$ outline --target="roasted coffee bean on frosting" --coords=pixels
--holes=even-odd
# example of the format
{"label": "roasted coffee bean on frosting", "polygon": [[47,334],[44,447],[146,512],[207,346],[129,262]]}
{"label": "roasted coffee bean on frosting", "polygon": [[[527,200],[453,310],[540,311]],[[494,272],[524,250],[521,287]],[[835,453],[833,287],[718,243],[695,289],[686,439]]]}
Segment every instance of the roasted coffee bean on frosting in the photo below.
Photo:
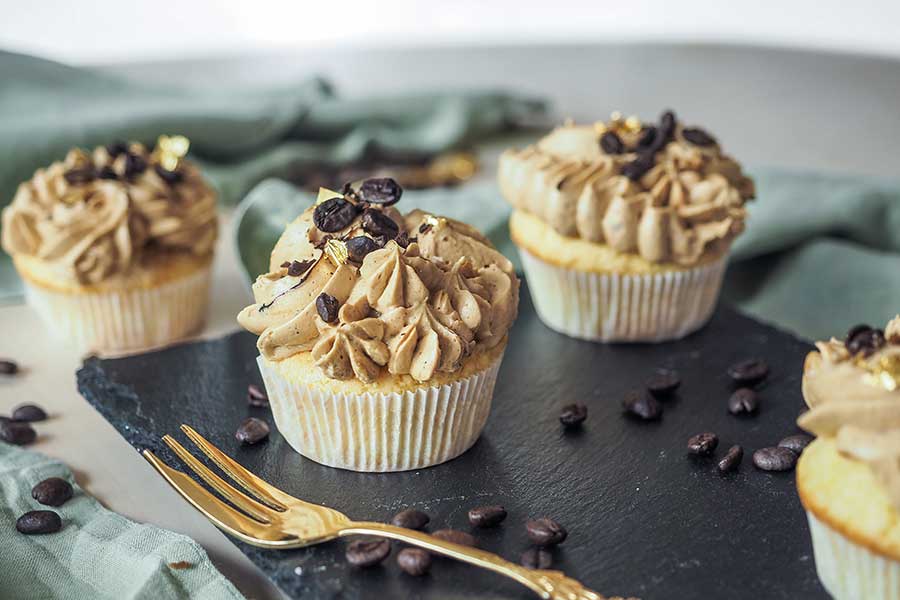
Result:
{"label": "roasted coffee bean on frosting", "polygon": [[12,411],[11,416],[14,421],[25,422],[37,422],[46,420],[48,416],[42,408],[34,404],[24,404],[17,407]]}
{"label": "roasted coffee bean on frosting", "polygon": [[757,450],[753,455],[753,462],[756,467],[762,470],[769,471],[786,471],[794,468],[797,461],[798,455],[793,451],[784,447],[768,447]]}
{"label": "roasted coffee bean on frosting", "polygon": [[558,419],[565,428],[575,428],[581,425],[586,420],[588,413],[588,408],[583,404],[576,403],[563,407]]}
{"label": "roasted coffee bean on frosting", "polygon": [[624,153],[626,149],[625,145],[619,136],[614,131],[607,131],[600,137],[600,144],[603,151],[607,154],[615,155]]}
{"label": "roasted coffee bean on frosting", "polygon": [[27,512],[18,518],[16,522],[16,530],[22,534],[31,535],[48,534],[58,532],[62,527],[62,522],[60,516],[55,512],[47,510],[37,510]]}
{"label": "roasted coffee bean on frosting", "polygon": [[249,384],[247,391],[247,400],[249,405],[256,408],[265,408],[269,407],[269,401],[267,395],[260,387],[255,384]]}
{"label": "roasted coffee bean on frosting", "polygon": [[323,232],[331,233],[339,231],[350,225],[357,215],[357,207],[343,198],[337,197],[325,201],[316,207],[313,214],[313,220],[316,227]]}
{"label": "roasted coffee bean on frosting", "polygon": [[623,402],[623,407],[628,415],[647,421],[655,420],[660,418],[662,414],[662,406],[653,396],[648,393],[641,391],[632,391],[627,394]]}
{"label": "roasted coffee bean on frosting", "polygon": [[769,372],[769,368],[767,364],[764,360],[757,358],[750,358],[731,365],[728,369],[728,374],[736,384],[744,386],[749,386],[760,382],[768,376]]}
{"label": "roasted coffee bean on frosting", "polygon": [[389,540],[381,538],[374,539],[356,540],[348,544],[345,554],[347,561],[355,567],[362,568],[366,568],[376,566],[385,560],[391,552],[391,545]]}
{"label": "roasted coffee bean on frosting", "polygon": [[73,497],[73,488],[69,482],[59,477],[51,477],[40,482],[32,488],[32,497],[41,504],[49,506],[58,507],[64,504]]}
{"label": "roasted coffee bean on frosting", "polygon": [[530,541],[538,546],[546,547],[558,545],[565,541],[568,535],[567,530],[555,520],[548,518],[537,518],[539,519],[528,520],[525,526],[527,535]]}
{"label": "roasted coffee bean on frosting", "polygon": [[357,263],[362,263],[366,256],[380,247],[376,241],[370,237],[365,235],[350,238],[346,243],[349,259]]}
{"label": "roasted coffee bean on frosting", "polygon": [[639,181],[655,164],[655,158],[650,154],[641,154],[631,162],[624,164],[621,170],[621,174],[633,181]]}
{"label": "roasted coffee bean on frosting", "polygon": [[79,167],[68,170],[62,175],[69,185],[77,185],[89,183],[95,180],[97,174],[93,167]]}
{"label": "roasted coffee bean on frosting", "polygon": [[251,417],[242,422],[235,434],[235,438],[244,445],[252,445],[260,442],[267,438],[270,432],[270,428],[266,422],[255,417]]}
{"label": "roasted coffee bean on frosting", "polygon": [[318,315],[325,323],[334,323],[338,318],[338,314],[340,307],[340,302],[333,296],[323,291],[316,299],[315,303]]}
{"label": "roasted coffee bean on frosting", "polygon": [[734,415],[751,414],[757,411],[759,404],[758,395],[752,388],[739,388],[732,393],[728,401],[728,412]]}
{"label": "roasted coffee bean on frosting", "polygon": [[679,375],[676,371],[667,369],[659,369],[647,380],[646,385],[648,391],[657,398],[665,397],[671,394],[680,386],[681,382]]}
{"label": "roasted coffee bean on frosting", "polygon": [[411,548],[405,548],[398,553],[397,558],[398,567],[407,574],[413,576],[422,576],[428,573],[431,567],[432,561],[431,553],[423,549],[410,547]]}
{"label": "roasted coffee bean on frosting", "polygon": [[468,511],[468,518],[469,522],[472,526],[485,528],[495,526],[502,522],[507,516],[507,511],[503,506],[497,505],[490,505],[473,508]]}
{"label": "roasted coffee bean on frosting", "polygon": [[184,177],[183,172],[177,169],[173,170],[168,170],[158,164],[154,166],[154,170],[159,177],[169,185],[174,185],[183,181]]}
{"label": "roasted coffee bean on frosting", "polygon": [[732,472],[738,468],[743,458],[743,448],[739,445],[733,445],[728,450],[724,456],[718,461],[717,466],[720,472],[725,473]]}
{"label": "roasted coffee bean on frosting", "polygon": [[423,530],[430,521],[430,517],[424,512],[414,509],[406,509],[395,515],[392,519],[391,523],[396,526],[416,530]]}
{"label": "roasted coffee bean on frosting", "polygon": [[358,191],[359,197],[365,202],[387,206],[393,205],[399,201],[402,195],[402,188],[393,178],[372,178],[364,181],[361,185]]}
{"label": "roasted coffee bean on frosting", "polygon": [[696,146],[707,146],[714,145],[716,142],[715,138],[702,129],[698,128],[684,128],[681,133],[682,137],[687,141]]}
{"label": "roasted coffee bean on frosting", "polygon": [[688,441],[687,447],[689,453],[698,456],[709,456],[714,452],[718,445],[718,438],[716,434],[711,432],[705,432],[692,436]]}
{"label": "roasted coffee bean on frosting", "polygon": [[373,236],[383,236],[388,239],[395,239],[401,231],[398,224],[392,219],[379,210],[370,208],[364,211],[362,216],[361,223],[363,230],[367,233]]}
{"label": "roasted coffee bean on frosting", "polygon": [[869,356],[886,344],[886,342],[883,330],[873,328],[867,325],[858,325],[850,329],[845,339],[845,346],[847,350],[852,356],[861,353],[865,356]]}

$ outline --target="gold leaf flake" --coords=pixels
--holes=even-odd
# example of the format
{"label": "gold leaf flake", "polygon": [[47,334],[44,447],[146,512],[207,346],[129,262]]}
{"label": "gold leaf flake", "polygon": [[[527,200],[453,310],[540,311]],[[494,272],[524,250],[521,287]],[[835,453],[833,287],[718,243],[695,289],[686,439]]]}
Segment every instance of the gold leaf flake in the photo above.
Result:
{"label": "gold leaf flake", "polygon": [[320,186],[316,202],[316,205],[320,205],[326,201],[336,197],[343,198],[342,194],[326,188]]}
{"label": "gold leaf flake", "polygon": [[345,242],[337,239],[329,239],[326,243],[323,250],[325,254],[335,267],[338,267],[348,262],[349,254]]}

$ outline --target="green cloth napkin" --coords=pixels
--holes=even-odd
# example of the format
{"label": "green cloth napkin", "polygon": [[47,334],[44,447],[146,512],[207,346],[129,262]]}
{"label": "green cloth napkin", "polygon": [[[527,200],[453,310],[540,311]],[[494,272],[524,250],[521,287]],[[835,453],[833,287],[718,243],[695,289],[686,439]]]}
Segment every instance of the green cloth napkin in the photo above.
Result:
{"label": "green cloth napkin", "polygon": [[[62,463],[32,451],[28,451],[0,442],[0,592],[0,597],[22,600],[79,599],[142,600],[235,600],[244,598],[213,566],[204,550],[188,537],[147,525],[138,524],[107,510],[75,484],[72,474]],[[63,527],[58,533],[27,536],[16,532],[15,524],[18,517],[29,510],[53,509],[62,517]],[[31,497],[31,488],[48,477],[62,477],[74,485],[75,496],[59,508],[42,506]],[[184,561],[191,564],[188,568],[176,569],[168,565]]]}

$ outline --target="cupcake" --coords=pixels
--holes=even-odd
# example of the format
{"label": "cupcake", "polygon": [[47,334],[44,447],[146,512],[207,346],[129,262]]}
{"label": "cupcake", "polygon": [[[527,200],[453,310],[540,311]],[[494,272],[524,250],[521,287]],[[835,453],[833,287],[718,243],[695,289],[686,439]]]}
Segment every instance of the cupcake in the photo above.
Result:
{"label": "cupcake", "polygon": [[217,230],[216,195],[191,163],[183,159],[188,147],[187,138],[163,136],[152,153],[139,143],[116,143],[87,152],[72,149],[62,161],[36,171],[32,179],[21,184],[11,204],[2,211],[2,245],[23,280],[27,298],[54,335],[80,350],[107,352],[143,349],[171,342],[201,328],[207,308],[210,269]]}
{"label": "cupcake", "polygon": [[610,121],[583,126],[566,123],[532,146],[504,151],[499,162],[499,183],[503,196],[514,208],[510,221],[510,234],[519,251],[537,312],[546,325],[559,332],[578,338],[603,341],[660,341],[681,338],[706,324],[716,305],[730,245],[744,227],[745,203],[754,196],[754,185],[735,161],[722,152],[715,138],[700,128],[682,126],[671,112],[665,112],[657,125],[644,125],[635,117],[623,119],[615,113]]}
{"label": "cupcake", "polygon": [[404,216],[393,207],[403,192],[393,179],[368,179],[357,188],[347,185],[341,193],[321,189],[318,201],[287,226],[272,252],[269,272],[259,277],[252,287],[256,303],[242,310],[237,321],[258,337],[258,362],[278,429],[291,446],[306,457],[332,467],[371,472],[411,470],[441,463],[462,454],[476,441],[486,422],[509,329],[517,313],[519,284],[511,262],[493,248],[483,235],[464,223],[414,210]]}
{"label": "cupcake", "polygon": [[802,382],[804,398],[810,409],[798,419],[798,425],[818,437],[802,452],[797,469],[797,488],[809,520],[817,570],[823,585],[837,599],[900,600],[900,319],[899,315],[889,323],[884,331],[864,326],[853,327],[844,341],[833,339],[815,344],[819,350],[806,357]]}

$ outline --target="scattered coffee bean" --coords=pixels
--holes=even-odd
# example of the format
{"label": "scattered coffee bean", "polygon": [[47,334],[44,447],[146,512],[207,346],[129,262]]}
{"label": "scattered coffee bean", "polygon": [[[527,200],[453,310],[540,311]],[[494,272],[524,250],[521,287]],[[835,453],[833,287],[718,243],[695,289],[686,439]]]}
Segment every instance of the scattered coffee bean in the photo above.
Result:
{"label": "scattered coffee bean", "polygon": [[40,407],[33,404],[24,404],[15,408],[12,413],[11,416],[13,420],[21,422],[35,422],[47,420],[47,413]]}
{"label": "scattered coffee bean", "polygon": [[323,292],[316,299],[316,309],[319,316],[325,323],[331,323],[337,320],[340,307],[340,303],[335,297]]}
{"label": "scattered coffee bean", "polygon": [[35,441],[36,437],[36,432],[28,423],[9,420],[0,420],[0,440],[11,444],[20,445],[28,445]]}
{"label": "scattered coffee bean", "polygon": [[691,144],[698,146],[709,146],[715,144],[716,142],[715,138],[702,129],[698,128],[684,128],[681,133],[682,137]]}
{"label": "scattered coffee bean", "polygon": [[673,370],[659,369],[647,380],[646,385],[648,391],[656,397],[662,397],[667,396],[674,392],[680,385],[681,381],[678,373]]}
{"label": "scattered coffee bean", "polygon": [[653,154],[642,154],[632,161],[622,166],[621,170],[621,174],[633,181],[639,181],[655,164],[655,160]]}
{"label": "scattered coffee bean", "polygon": [[762,470],[769,471],[786,471],[791,469],[795,466],[797,459],[797,454],[788,448],[780,447],[767,447],[757,450],[753,455],[753,462],[756,467]]}
{"label": "scattered coffee bean", "polygon": [[242,422],[235,434],[235,438],[244,445],[252,445],[258,443],[267,438],[270,432],[270,428],[266,422],[257,418],[251,417]]}
{"label": "scattered coffee bean", "polygon": [[119,140],[105,146],[105,148],[110,157],[114,158],[124,153],[128,152],[128,143],[124,141]]}
{"label": "scattered coffee bean", "polygon": [[395,221],[379,210],[370,208],[364,211],[361,221],[362,228],[367,233],[373,236],[383,236],[388,239],[395,239],[400,231],[399,227]]}
{"label": "scattered coffee bean", "polygon": [[603,151],[607,154],[615,155],[624,153],[626,149],[625,145],[619,136],[614,131],[607,131],[600,137],[600,144]]}
{"label": "scattered coffee bean", "polygon": [[564,406],[559,416],[559,419],[562,425],[567,428],[574,428],[579,426],[587,419],[587,408],[584,404],[577,403]]}
{"label": "scattered coffee bean", "polygon": [[57,507],[62,505],[73,497],[73,488],[69,482],[59,477],[51,477],[40,482],[32,488],[32,496],[35,500],[44,505]]}
{"label": "scattered coffee bean", "polygon": [[28,511],[16,520],[16,528],[18,532],[29,535],[54,533],[58,531],[62,528],[62,522],[60,517],[56,512],[45,510]]}
{"label": "scattered coffee bean", "polygon": [[96,179],[96,173],[93,167],[78,167],[69,170],[64,173],[63,176],[67,183],[74,185],[86,184]]}
{"label": "scattered coffee bean", "polygon": [[753,389],[747,388],[739,388],[732,393],[728,401],[728,410],[732,415],[746,414],[750,414],[757,411],[759,404],[757,393]]}
{"label": "scattered coffee bean", "polygon": [[140,156],[129,152],[126,153],[124,174],[126,178],[130,179],[146,171],[148,165],[146,160]]}
{"label": "scattered coffee bean", "polygon": [[391,551],[391,545],[389,540],[381,538],[376,539],[356,540],[348,545],[345,553],[347,561],[355,567],[362,568],[366,568],[378,565],[386,559]]}
{"label": "scattered coffee bean", "polygon": [[364,181],[361,185],[358,193],[362,200],[369,203],[389,206],[398,202],[402,195],[402,188],[393,178],[372,178]]}
{"label": "scattered coffee bean", "polygon": [[97,170],[97,176],[99,179],[110,180],[118,180],[118,175],[114,169],[110,165],[106,165]]}
{"label": "scattered coffee bean", "polygon": [[761,381],[767,377],[769,373],[769,368],[766,362],[761,359],[754,358],[741,361],[732,365],[728,369],[728,374],[734,382],[740,385],[752,385]]}
{"label": "scattered coffee bean", "polygon": [[157,175],[166,183],[171,186],[181,182],[184,178],[184,174],[181,170],[177,169],[171,171],[158,164],[153,166]]}
{"label": "scattered coffee bean", "polygon": [[442,529],[432,533],[433,536],[439,539],[449,542],[472,547],[477,547],[477,541],[471,534],[453,529]]}
{"label": "scattered coffee bean", "polygon": [[379,245],[371,238],[364,235],[351,238],[346,242],[349,258],[355,262],[362,263],[366,256],[370,253],[378,249]]}
{"label": "scattered coffee bean", "polygon": [[627,394],[623,402],[623,406],[627,414],[647,421],[659,419],[662,413],[662,406],[654,397],[647,393],[632,391]]}
{"label": "scattered coffee bean", "polygon": [[552,554],[544,548],[538,547],[531,547],[522,554],[520,560],[521,565],[530,569],[548,569],[552,564]]}
{"label": "scattered coffee bean", "polygon": [[418,577],[427,574],[431,567],[432,561],[431,554],[426,550],[419,548],[405,548],[397,554],[397,563],[400,569],[409,575]]}
{"label": "scattered coffee bean", "polygon": [[430,521],[430,517],[424,512],[414,509],[406,509],[395,515],[391,521],[393,525],[409,529],[418,530],[423,530]]}
{"label": "scattered coffee bean", "polygon": [[287,275],[293,277],[299,277],[307,272],[313,265],[316,261],[311,259],[300,261],[295,260],[281,264],[283,265],[281,266],[287,268]]}
{"label": "scattered coffee bean", "polygon": [[564,527],[553,519],[545,518],[541,518],[527,521],[525,526],[527,535],[531,542],[538,546],[554,546],[562,543],[567,538],[568,532]]}
{"label": "scattered coffee bean", "polygon": [[778,447],[789,449],[799,455],[813,440],[812,436],[804,434],[794,434],[783,439],[778,443]]}
{"label": "scattered coffee bean", "polygon": [[495,526],[502,522],[507,516],[507,511],[503,506],[495,505],[488,505],[474,508],[468,511],[468,517],[469,521],[472,526],[485,528]]}
{"label": "scattered coffee bean", "polygon": [[264,408],[269,407],[269,401],[267,395],[260,387],[255,384],[249,384],[247,391],[247,399],[250,406],[257,408]]}
{"label": "scattered coffee bean", "polygon": [[704,432],[693,436],[688,441],[687,447],[689,453],[698,456],[709,456],[714,452],[718,445],[718,438],[716,434],[711,432]]}
{"label": "scattered coffee bean", "polygon": [[733,471],[737,469],[741,462],[743,457],[743,451],[742,447],[738,445],[731,446],[722,459],[719,460],[717,465],[720,472],[725,473]]}
{"label": "scattered coffee bean", "polygon": [[19,369],[18,364],[11,360],[5,359],[0,361],[0,375],[14,375],[18,373]]}
{"label": "scattered coffee bean", "polygon": [[315,209],[313,215],[314,223],[319,230],[330,233],[339,231],[347,227],[355,218],[357,214],[357,207],[343,198],[336,197],[319,204]]}
{"label": "scattered coffee bean", "polygon": [[193,567],[193,564],[187,561],[179,561],[175,562],[168,563],[168,568],[175,570],[184,570]]}
{"label": "scattered coffee bean", "polygon": [[851,355],[855,355],[861,353],[865,356],[869,356],[883,346],[886,342],[883,331],[863,324],[851,328],[845,339],[845,344],[846,348]]}

